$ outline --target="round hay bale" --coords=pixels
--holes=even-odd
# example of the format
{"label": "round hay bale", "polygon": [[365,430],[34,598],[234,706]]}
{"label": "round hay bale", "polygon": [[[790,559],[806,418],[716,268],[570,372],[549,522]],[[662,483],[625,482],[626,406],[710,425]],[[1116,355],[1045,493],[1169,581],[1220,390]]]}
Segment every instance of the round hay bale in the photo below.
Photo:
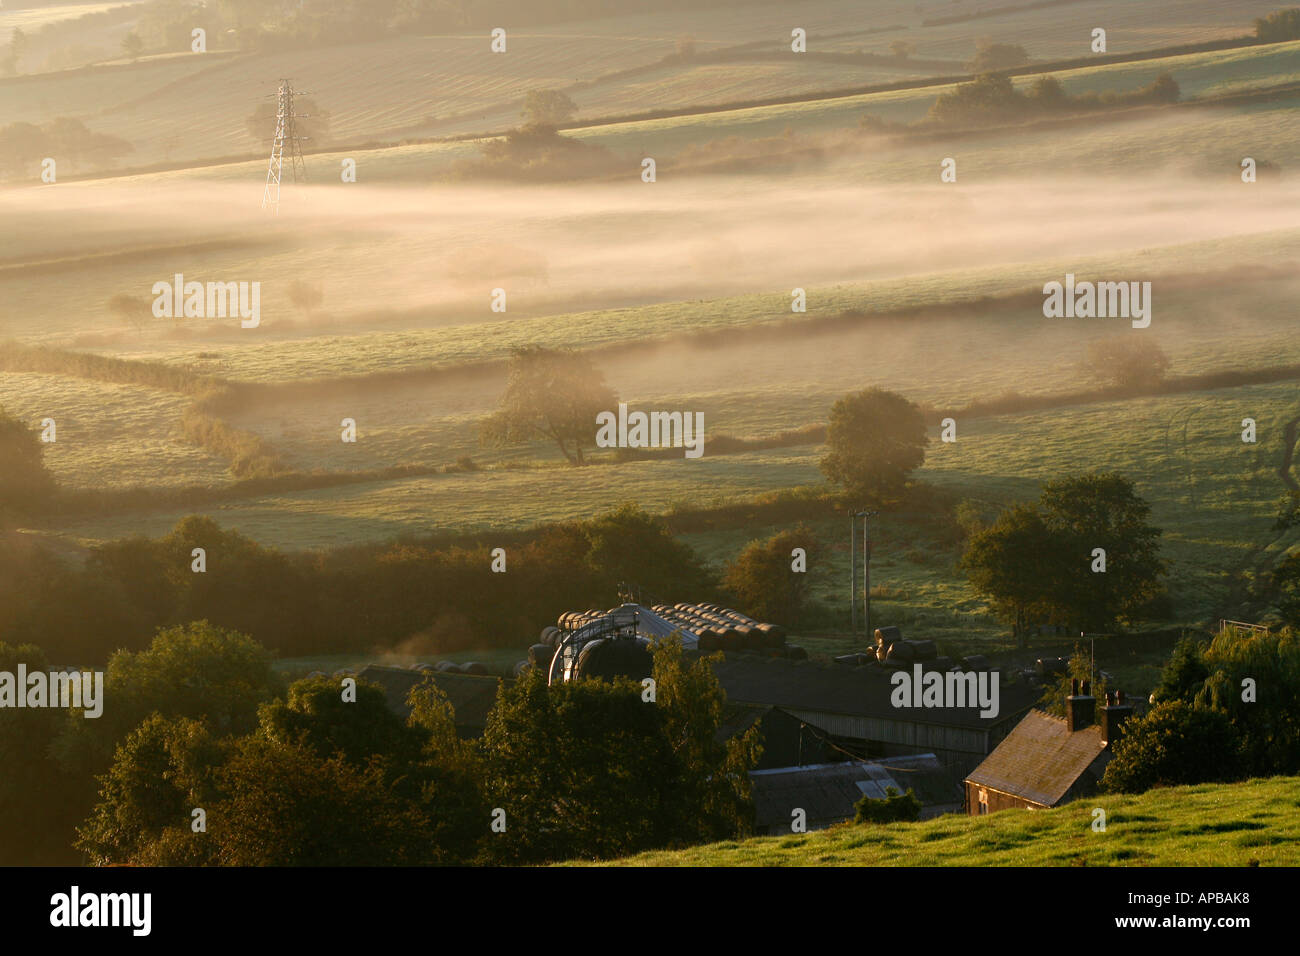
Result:
{"label": "round hay bale", "polygon": [[930,661],[935,660],[938,656],[938,651],[937,644],[932,640],[919,640],[909,642],[913,648],[914,652],[914,659],[918,661]]}
{"label": "round hay bale", "polygon": [[514,665],[513,672],[514,677],[518,678],[525,674],[532,666],[528,660],[520,660]]}
{"label": "round hay bale", "polygon": [[698,649],[704,652],[713,651],[722,649],[723,645],[719,635],[711,629],[706,628],[697,631]]}
{"label": "round hay bale", "polygon": [[560,635],[560,629],[553,625],[542,629],[540,636],[540,643],[554,647]]}
{"label": "round hay bale", "polygon": [[490,673],[486,665],[476,661],[470,661],[461,665],[461,673],[483,676],[488,676]]}
{"label": "round hay bale", "polygon": [[792,660],[808,660],[808,655],[806,649],[801,646],[795,645],[787,645],[785,649],[787,659]]}
{"label": "round hay bale", "polygon": [[898,641],[889,646],[887,659],[890,661],[901,661],[910,663],[915,661],[915,650],[910,642]]}
{"label": "round hay bale", "polygon": [[539,643],[531,646],[528,652],[528,662],[532,665],[544,668],[549,666],[555,653],[555,648],[544,643]]}
{"label": "round hay bale", "polygon": [[457,663],[450,661],[440,661],[435,666],[435,670],[439,672],[450,673],[460,673],[460,667]]}
{"label": "round hay bale", "polygon": [[768,624],[767,623],[756,625],[756,629],[763,635],[763,645],[770,648],[779,648],[785,645],[786,634],[785,630],[778,625]]}

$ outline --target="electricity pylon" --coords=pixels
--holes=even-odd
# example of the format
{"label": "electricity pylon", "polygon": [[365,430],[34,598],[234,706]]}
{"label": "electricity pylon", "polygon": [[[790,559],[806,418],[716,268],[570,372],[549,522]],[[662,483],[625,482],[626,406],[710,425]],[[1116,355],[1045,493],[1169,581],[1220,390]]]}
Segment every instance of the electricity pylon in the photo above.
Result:
{"label": "electricity pylon", "polygon": [[287,146],[294,182],[306,181],[305,164],[300,144],[307,137],[298,136],[296,120],[306,118],[309,114],[297,114],[294,108],[294,97],[305,95],[302,91],[293,91],[289,78],[281,79],[277,95],[277,115],[276,126],[262,203],[262,207],[273,206],[278,214],[284,153]]}

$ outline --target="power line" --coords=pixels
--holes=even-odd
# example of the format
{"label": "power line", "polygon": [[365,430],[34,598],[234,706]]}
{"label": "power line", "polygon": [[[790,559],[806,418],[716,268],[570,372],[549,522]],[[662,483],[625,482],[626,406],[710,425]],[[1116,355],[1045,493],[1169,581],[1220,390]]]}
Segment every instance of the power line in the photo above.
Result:
{"label": "power line", "polygon": [[306,181],[305,162],[301,148],[301,141],[306,138],[297,133],[297,120],[308,116],[308,114],[298,114],[294,107],[294,97],[307,94],[293,90],[289,78],[282,78],[276,95],[277,101],[276,128],[272,146],[262,204],[262,208],[273,207],[277,213],[280,199],[284,150],[288,147],[290,164],[294,182]]}

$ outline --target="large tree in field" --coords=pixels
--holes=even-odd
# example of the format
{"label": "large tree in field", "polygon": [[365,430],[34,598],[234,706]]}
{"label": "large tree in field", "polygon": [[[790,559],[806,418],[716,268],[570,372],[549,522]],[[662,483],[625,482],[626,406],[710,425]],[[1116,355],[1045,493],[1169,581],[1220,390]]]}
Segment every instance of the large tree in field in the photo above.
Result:
{"label": "large tree in field", "polygon": [[0,528],[15,517],[29,513],[44,503],[54,490],[54,482],[43,461],[44,447],[36,431],[0,408]]}
{"label": "large tree in field", "polygon": [[999,617],[1011,623],[1018,647],[1025,648],[1027,634],[1034,619],[1048,614],[1047,606],[1048,590],[1044,585],[1054,577],[1049,570],[1057,555],[1051,535],[1039,510],[1031,505],[1021,504],[1002,512],[992,525],[971,535],[961,563],[972,585],[989,600]]}
{"label": "large tree in field", "polygon": [[[1151,506],[1136,493],[1133,483],[1114,472],[1098,472],[1045,483],[1040,499],[1045,522],[1057,544],[1061,571],[1050,598],[1068,622],[1086,630],[1105,630],[1122,618],[1130,618],[1160,592],[1159,578],[1166,568],[1159,556],[1159,529],[1147,523]],[[1105,571],[1093,570],[1100,566],[1097,548],[1104,551]]]}
{"label": "large tree in field", "polygon": [[865,504],[882,505],[901,497],[909,473],[924,462],[927,439],[925,422],[917,406],[902,396],[879,388],[870,388],[841,398],[832,408],[827,436],[828,453],[820,461],[821,471],[830,481],[841,484],[850,498]]}
{"label": "large tree in field", "polygon": [[973,586],[990,600],[1002,617],[1012,623],[1022,647],[1027,626],[1037,617],[1095,632],[1108,629],[1121,619],[1131,619],[1159,593],[1165,566],[1159,555],[1159,529],[1148,524],[1149,505],[1137,495],[1131,482],[1114,473],[1094,473],[1046,483],[1038,504],[1020,504],[1002,513],[993,525],[972,535],[962,562]]}
{"label": "large tree in field", "polygon": [[482,422],[481,437],[483,444],[501,446],[545,439],[554,441],[571,465],[584,465],[583,447],[594,447],[599,412],[613,410],[619,399],[587,357],[574,352],[531,346],[512,350],[507,387],[497,412]]}

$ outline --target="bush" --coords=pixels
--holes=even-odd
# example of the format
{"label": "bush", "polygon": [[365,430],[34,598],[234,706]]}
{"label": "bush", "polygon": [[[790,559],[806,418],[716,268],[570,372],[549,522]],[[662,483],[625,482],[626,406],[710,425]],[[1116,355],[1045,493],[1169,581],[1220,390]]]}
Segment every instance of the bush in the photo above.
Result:
{"label": "bush", "polygon": [[855,804],[855,824],[885,824],[895,822],[913,822],[919,819],[922,806],[919,800],[915,797],[913,789],[909,788],[905,794],[900,795],[895,787],[886,788],[886,797],[878,799],[865,796]]}
{"label": "bush", "polygon": [[1103,788],[1111,792],[1142,792],[1156,786],[1173,786],[1235,780],[1241,775],[1242,759],[1239,738],[1228,716],[1222,711],[1190,706],[1180,700],[1157,704],[1146,716],[1131,719],[1125,726],[1125,734],[1114,746],[1114,757],[1107,766],[1103,779]]}
{"label": "bush", "polygon": [[1171,360],[1157,343],[1145,336],[1121,335],[1093,342],[1088,346],[1085,367],[1095,379],[1124,388],[1156,386],[1165,379]]}

